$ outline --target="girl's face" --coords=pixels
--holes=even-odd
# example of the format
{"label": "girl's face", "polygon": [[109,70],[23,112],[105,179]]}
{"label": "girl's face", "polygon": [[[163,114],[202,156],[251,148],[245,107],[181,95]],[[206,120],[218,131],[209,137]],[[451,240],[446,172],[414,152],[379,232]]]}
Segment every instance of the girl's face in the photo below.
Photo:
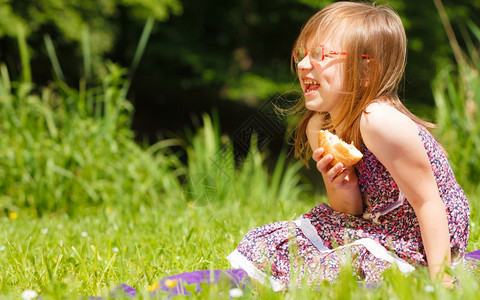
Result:
{"label": "girl's face", "polygon": [[295,56],[297,63],[297,73],[303,92],[305,100],[305,105],[308,110],[322,112],[329,112],[332,118],[335,114],[344,93],[344,73],[343,66],[344,56],[346,55],[338,45],[339,44],[326,42],[318,46],[312,45],[305,52],[305,49],[296,52]]}

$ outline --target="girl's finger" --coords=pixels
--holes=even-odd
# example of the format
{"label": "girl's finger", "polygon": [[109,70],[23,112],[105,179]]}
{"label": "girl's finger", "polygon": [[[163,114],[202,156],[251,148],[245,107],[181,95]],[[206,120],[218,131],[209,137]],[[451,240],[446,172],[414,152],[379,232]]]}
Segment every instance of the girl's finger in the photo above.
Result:
{"label": "girl's finger", "polygon": [[329,154],[326,155],[318,160],[316,165],[318,170],[323,174],[326,175],[327,173],[331,168],[330,164],[333,159],[333,156]]}
{"label": "girl's finger", "polygon": [[[340,175],[343,169],[344,171],[343,165],[342,163],[338,163],[329,170],[328,171],[326,175],[328,181],[332,183],[339,175],[339,173]],[[332,158],[333,160],[333,157]]]}
{"label": "girl's finger", "polygon": [[322,147],[317,149],[313,152],[312,157],[317,163],[319,161],[324,153],[324,147],[323,149]]}
{"label": "girl's finger", "polygon": [[346,179],[349,173],[347,169],[342,168],[333,179],[332,182],[332,184],[342,184]]}

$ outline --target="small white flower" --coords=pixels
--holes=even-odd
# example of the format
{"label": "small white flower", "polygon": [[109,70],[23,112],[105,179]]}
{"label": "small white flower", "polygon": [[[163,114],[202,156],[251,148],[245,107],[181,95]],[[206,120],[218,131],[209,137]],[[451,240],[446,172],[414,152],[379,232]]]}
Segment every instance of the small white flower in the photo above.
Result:
{"label": "small white flower", "polygon": [[118,253],[119,251],[120,250],[116,247],[113,247],[112,250],[113,252]]}
{"label": "small white flower", "polygon": [[41,228],[41,233],[45,235],[48,233],[48,228],[43,228],[42,230]]}
{"label": "small white flower", "polygon": [[29,289],[25,290],[22,294],[22,299],[27,300],[31,300],[37,298],[38,294],[37,292],[33,290],[27,290]]}
{"label": "small white flower", "polygon": [[232,298],[239,298],[243,296],[243,291],[241,289],[237,288],[234,288],[229,290],[229,296]]}
{"label": "small white flower", "polygon": [[6,250],[6,246],[2,245],[1,247],[0,245],[0,252],[2,252]]}
{"label": "small white flower", "polygon": [[426,285],[428,286],[424,286],[426,287],[424,288],[425,292],[430,293],[434,292],[434,287],[430,285]]}
{"label": "small white flower", "polygon": [[85,238],[86,237],[88,236],[88,233],[84,231],[81,233],[81,236]]}

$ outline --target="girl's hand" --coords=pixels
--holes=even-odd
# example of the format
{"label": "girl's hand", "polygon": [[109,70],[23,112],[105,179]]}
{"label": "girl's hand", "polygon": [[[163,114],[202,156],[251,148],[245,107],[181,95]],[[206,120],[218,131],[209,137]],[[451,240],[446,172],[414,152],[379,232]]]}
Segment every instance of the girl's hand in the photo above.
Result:
{"label": "girl's hand", "polygon": [[342,163],[338,163],[332,167],[330,163],[332,162],[333,158],[332,154],[328,154],[323,157],[324,152],[324,148],[318,148],[313,152],[312,158],[317,162],[316,165],[317,169],[321,172],[326,182],[330,184],[333,188],[338,189],[352,189],[358,185],[358,179],[355,172],[353,166],[346,168],[345,169]]}

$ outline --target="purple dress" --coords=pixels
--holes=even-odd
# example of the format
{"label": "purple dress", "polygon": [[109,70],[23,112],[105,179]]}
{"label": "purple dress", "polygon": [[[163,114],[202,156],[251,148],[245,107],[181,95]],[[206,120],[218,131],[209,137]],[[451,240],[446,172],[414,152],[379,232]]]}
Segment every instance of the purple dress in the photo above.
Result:
{"label": "purple dress", "polygon": [[[281,221],[255,228],[248,232],[234,251],[227,257],[233,267],[245,269],[249,276],[264,283],[269,282],[275,290],[282,290],[293,284],[304,282],[310,285],[316,285],[325,280],[334,281],[338,276],[343,262],[349,261],[356,275],[370,284],[381,280],[383,271],[395,263],[401,271],[406,273],[414,270],[416,265],[427,265],[426,258],[417,219],[412,207],[402,194],[389,172],[367,148],[362,148],[364,156],[356,169],[364,205],[363,216],[355,216],[335,211],[325,203],[320,204],[294,221]],[[419,126],[419,137],[423,141],[447,214],[452,255],[454,259],[463,257],[466,251],[469,232],[469,209],[468,202],[462,189],[458,184],[442,148],[435,139],[425,128]]]}

